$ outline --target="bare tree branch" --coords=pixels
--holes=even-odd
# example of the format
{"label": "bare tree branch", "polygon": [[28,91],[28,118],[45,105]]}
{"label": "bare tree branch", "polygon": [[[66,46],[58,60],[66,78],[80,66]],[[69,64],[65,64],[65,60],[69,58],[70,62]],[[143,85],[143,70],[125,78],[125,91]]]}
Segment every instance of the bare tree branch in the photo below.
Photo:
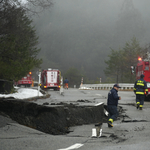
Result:
{"label": "bare tree branch", "polygon": [[21,0],[0,0],[0,9],[3,9],[3,5],[6,4],[8,4],[12,6],[20,7],[28,12],[32,14],[37,14],[41,12],[46,9],[49,9],[53,4],[53,0],[26,0],[26,2],[22,2]]}

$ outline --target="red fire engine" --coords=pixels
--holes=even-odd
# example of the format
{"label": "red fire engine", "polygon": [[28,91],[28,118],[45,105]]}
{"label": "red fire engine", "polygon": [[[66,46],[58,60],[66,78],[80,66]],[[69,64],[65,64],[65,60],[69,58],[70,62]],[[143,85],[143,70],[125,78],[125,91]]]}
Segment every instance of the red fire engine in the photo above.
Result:
{"label": "red fire engine", "polygon": [[58,69],[54,69],[48,68],[50,69],[44,70],[41,72],[41,88],[44,89],[49,89],[60,90],[61,78],[61,73]]}
{"label": "red fire engine", "polygon": [[150,100],[150,61],[148,59],[142,60],[141,56],[140,58],[139,56],[138,61],[139,61],[136,67],[136,80],[139,79],[141,74],[144,74],[145,78],[144,76],[144,80],[147,82],[148,92],[148,96],[144,97],[147,99],[145,100]]}
{"label": "red fire engine", "polygon": [[27,75],[17,82],[14,84],[16,85],[20,87],[20,86],[31,87],[33,81],[32,76],[32,72],[29,72]]}

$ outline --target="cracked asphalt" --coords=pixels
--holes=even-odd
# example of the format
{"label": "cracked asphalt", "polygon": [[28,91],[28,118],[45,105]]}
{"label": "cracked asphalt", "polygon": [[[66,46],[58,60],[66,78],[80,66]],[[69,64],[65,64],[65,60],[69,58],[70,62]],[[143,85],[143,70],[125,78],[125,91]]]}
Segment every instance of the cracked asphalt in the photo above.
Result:
{"label": "cracked asphalt", "polygon": [[[42,132],[21,125],[15,122],[10,119],[0,115],[0,150],[67,150],[71,149],[88,150],[121,150],[119,149],[126,150],[132,150],[130,149],[142,150],[140,149],[149,150],[150,148],[150,139],[149,141],[150,133],[150,116],[149,118],[150,110],[150,102],[145,102],[143,110],[137,110],[135,106],[135,94],[131,91],[119,91],[119,96],[123,97],[119,102],[119,107],[122,108],[122,112],[116,121],[113,122],[114,128],[108,128],[107,124],[103,122],[102,129],[102,136],[97,138],[98,137],[92,138],[92,129],[95,128],[95,124],[88,124],[80,126],[75,126],[70,128],[70,133],[65,135],[54,135],[46,134]],[[90,102],[95,104],[97,103],[104,102],[106,105],[108,90],[87,90],[69,89],[64,91],[64,96],[60,95],[58,91],[49,91],[49,94],[51,94],[50,98],[46,99],[40,99],[35,102],[39,104],[48,103],[61,103],[59,102],[77,103],[80,101],[80,104],[86,102]],[[87,101],[82,101],[80,100],[85,100]]]}

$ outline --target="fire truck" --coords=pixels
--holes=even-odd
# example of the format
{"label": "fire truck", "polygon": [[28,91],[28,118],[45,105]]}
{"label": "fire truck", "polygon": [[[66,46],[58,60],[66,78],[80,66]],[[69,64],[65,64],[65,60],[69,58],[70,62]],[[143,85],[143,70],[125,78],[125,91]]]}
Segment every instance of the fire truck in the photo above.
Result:
{"label": "fire truck", "polygon": [[[140,58],[139,56],[138,61],[135,71],[136,71],[136,80],[140,79],[141,74],[144,74],[145,77],[144,78],[145,81],[147,82],[148,94],[149,95],[145,96],[145,100],[150,100],[150,60],[148,59],[142,60],[141,56]],[[146,92],[145,93],[146,95]]]}
{"label": "fire truck", "polygon": [[27,87],[31,87],[33,81],[32,76],[32,72],[29,72],[27,75],[17,82],[14,84],[19,87],[22,86]]}
{"label": "fire truck", "polygon": [[56,90],[60,90],[61,78],[61,73],[58,69],[54,69],[48,68],[50,69],[44,70],[41,72],[41,88],[44,89],[52,89],[56,91]]}

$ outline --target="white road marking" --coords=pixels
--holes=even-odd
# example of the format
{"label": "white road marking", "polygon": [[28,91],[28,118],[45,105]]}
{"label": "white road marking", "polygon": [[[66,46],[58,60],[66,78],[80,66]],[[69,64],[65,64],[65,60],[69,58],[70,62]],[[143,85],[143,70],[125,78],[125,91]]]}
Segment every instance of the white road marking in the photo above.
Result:
{"label": "white road marking", "polygon": [[95,106],[98,106],[104,104],[102,101],[101,103],[95,104]]}
{"label": "white road marking", "polygon": [[77,143],[67,148],[59,149],[57,150],[70,150],[77,149],[83,146],[84,144]]}

